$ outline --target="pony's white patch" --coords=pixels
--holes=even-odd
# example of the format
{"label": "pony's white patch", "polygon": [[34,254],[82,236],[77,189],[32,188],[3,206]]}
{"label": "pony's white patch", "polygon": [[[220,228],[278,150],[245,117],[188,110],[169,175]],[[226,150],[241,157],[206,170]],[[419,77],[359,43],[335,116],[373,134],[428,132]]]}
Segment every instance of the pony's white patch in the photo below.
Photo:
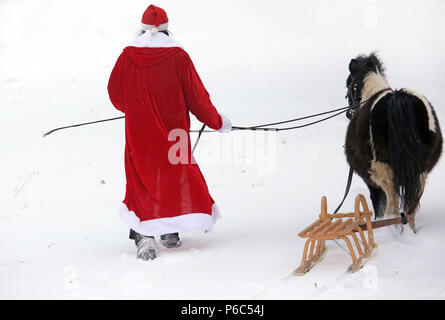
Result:
{"label": "pony's white patch", "polygon": [[432,110],[432,106],[430,104],[423,95],[421,95],[416,92],[404,88],[400,90],[416,97],[422,101],[426,109],[428,117],[429,130],[433,132],[436,132],[436,126],[435,121]]}
{"label": "pony's white patch", "polygon": [[393,171],[389,165],[385,163],[376,160],[374,154],[374,159],[371,161],[370,176],[375,183],[382,188],[386,195],[387,201],[387,205],[386,210],[384,214],[385,218],[395,216],[399,216],[399,203],[397,195],[394,189],[393,178]]}
{"label": "pony's white patch", "polygon": [[386,89],[390,89],[389,85],[385,78],[384,79],[383,75],[378,72],[369,72],[369,73],[365,75],[363,82],[363,88],[361,98],[361,102],[363,102],[367,100],[371,97],[376,93],[382,90]]}

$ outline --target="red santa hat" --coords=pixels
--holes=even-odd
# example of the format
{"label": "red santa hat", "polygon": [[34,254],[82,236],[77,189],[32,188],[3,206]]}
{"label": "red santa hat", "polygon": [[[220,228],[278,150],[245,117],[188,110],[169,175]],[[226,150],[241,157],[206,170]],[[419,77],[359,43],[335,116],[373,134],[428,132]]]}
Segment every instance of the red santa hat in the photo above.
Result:
{"label": "red santa hat", "polygon": [[150,30],[154,33],[161,31],[168,31],[168,18],[165,10],[161,8],[154,5],[150,5],[145,11],[142,17],[142,29],[145,31]]}

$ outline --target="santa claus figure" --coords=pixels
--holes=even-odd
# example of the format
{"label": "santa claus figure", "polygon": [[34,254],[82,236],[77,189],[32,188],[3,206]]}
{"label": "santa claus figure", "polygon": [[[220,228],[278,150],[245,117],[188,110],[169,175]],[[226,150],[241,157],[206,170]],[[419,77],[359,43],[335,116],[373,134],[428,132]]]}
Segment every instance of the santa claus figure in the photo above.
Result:
{"label": "santa claus figure", "polygon": [[[189,56],[181,44],[169,37],[167,13],[162,9],[151,4],[142,15],[142,31],[123,51],[119,57],[109,79],[108,90],[110,99],[115,108],[125,113],[125,131],[126,139],[125,152],[126,194],[119,213],[123,221],[130,229],[130,239],[134,239],[138,250],[137,257],[145,260],[154,259],[157,255],[157,247],[155,237],[160,236],[161,242],[167,249],[181,246],[179,233],[196,230],[209,231],[220,216],[218,208],[210,195],[204,178],[191,153],[189,132],[190,128],[189,111],[208,127],[221,132],[231,131],[231,122],[216,110]],[[186,148],[175,148],[180,136],[171,132],[184,132],[182,140],[186,140]],[[178,152],[186,153],[179,156]]]}

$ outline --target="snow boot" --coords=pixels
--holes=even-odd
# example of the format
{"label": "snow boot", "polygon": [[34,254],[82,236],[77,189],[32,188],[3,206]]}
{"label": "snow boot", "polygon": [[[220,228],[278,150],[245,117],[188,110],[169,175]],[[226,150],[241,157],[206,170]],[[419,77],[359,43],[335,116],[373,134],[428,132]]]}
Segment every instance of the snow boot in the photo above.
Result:
{"label": "snow boot", "polygon": [[169,233],[171,234],[167,234],[161,235],[161,244],[165,246],[167,248],[177,248],[181,246],[182,244],[180,240],[179,235],[178,233]]}
{"label": "snow boot", "polygon": [[146,236],[142,235],[131,229],[129,238],[134,240],[138,250],[137,254],[137,258],[146,261],[155,259],[157,256],[158,249],[154,237],[150,236]]}
{"label": "snow boot", "polygon": [[136,243],[138,249],[137,258],[146,261],[155,259],[157,256],[157,249],[156,242],[154,238],[154,237],[147,236],[143,236],[141,240]]}

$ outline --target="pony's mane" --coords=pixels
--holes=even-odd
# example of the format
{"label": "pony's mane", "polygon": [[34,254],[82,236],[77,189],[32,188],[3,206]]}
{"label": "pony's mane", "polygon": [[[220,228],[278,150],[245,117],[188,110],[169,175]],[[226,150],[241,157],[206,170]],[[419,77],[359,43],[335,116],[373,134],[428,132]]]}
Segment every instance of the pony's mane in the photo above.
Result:
{"label": "pony's mane", "polygon": [[375,72],[371,71],[366,74],[363,81],[363,86],[361,98],[361,101],[366,101],[376,93],[385,89],[389,89],[390,87],[385,77],[378,71]]}
{"label": "pony's mane", "polygon": [[355,58],[355,60],[360,61],[362,61],[363,66],[369,69],[371,69],[379,73],[383,76],[385,76],[385,68],[383,64],[375,51],[373,52],[372,52],[368,55],[363,54],[359,55]]}

